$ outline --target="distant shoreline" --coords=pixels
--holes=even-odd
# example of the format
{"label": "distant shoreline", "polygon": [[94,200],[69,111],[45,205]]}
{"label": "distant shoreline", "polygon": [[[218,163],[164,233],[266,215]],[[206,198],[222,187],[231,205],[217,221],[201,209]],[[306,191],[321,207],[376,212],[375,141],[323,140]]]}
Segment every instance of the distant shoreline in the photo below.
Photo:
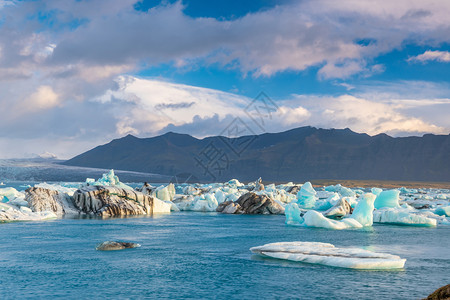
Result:
{"label": "distant shoreline", "polygon": [[318,179],[309,181],[316,187],[340,184],[343,186],[352,188],[357,187],[366,187],[395,188],[405,187],[406,188],[429,188],[446,189],[450,189],[450,182],[428,182],[414,181],[410,181],[372,180],[348,180],[326,179]]}

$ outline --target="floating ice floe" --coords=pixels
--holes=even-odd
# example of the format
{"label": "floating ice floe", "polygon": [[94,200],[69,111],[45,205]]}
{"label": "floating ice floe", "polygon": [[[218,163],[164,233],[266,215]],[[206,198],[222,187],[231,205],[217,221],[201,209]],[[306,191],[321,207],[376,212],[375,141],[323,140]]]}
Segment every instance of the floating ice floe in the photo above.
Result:
{"label": "floating ice floe", "polygon": [[377,270],[396,269],[400,269],[404,267],[406,260],[394,255],[374,252],[358,248],[337,248],[333,245],[328,243],[310,242],[281,242],[268,244],[261,246],[250,248],[252,252],[260,255],[274,258],[306,263],[326,265],[336,267],[358,269],[372,269]]}
{"label": "floating ice floe", "polygon": [[373,216],[374,222],[379,223],[384,223],[400,225],[418,226],[431,227],[435,227],[437,224],[437,219],[430,218],[420,214],[412,213],[410,210],[402,208],[403,209],[397,209],[389,208],[387,209],[382,209],[374,211]]}

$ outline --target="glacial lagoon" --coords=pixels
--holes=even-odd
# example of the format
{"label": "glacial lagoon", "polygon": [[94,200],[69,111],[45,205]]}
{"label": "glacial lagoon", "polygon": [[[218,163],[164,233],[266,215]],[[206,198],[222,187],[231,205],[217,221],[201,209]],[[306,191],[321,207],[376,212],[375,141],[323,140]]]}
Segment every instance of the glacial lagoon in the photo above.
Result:
{"label": "glacial lagoon", "polygon": [[[386,225],[376,224],[368,229],[336,230],[316,228],[292,227],[284,225],[284,216],[274,215],[228,215],[216,213],[178,212],[167,215],[103,219],[97,218],[65,219],[37,222],[19,222],[0,224],[0,268],[2,272],[0,279],[0,291],[3,299],[34,297],[38,298],[63,297],[68,299],[87,298],[96,299],[108,297],[127,298],[162,298],[275,299],[328,299],[332,298],[351,299],[421,299],[439,287],[449,283],[450,253],[449,248],[450,228],[444,226],[433,228]],[[407,259],[404,269],[385,271],[364,271],[293,262],[260,257],[251,253],[248,248],[267,243],[298,240],[331,243],[340,247],[359,247],[370,250],[394,254]],[[134,241],[142,244],[140,248],[106,252],[95,251],[96,244],[108,240]]]}
{"label": "glacial lagoon", "polygon": [[[448,284],[450,264],[450,228],[447,214],[450,192],[445,189],[408,189],[348,188],[340,186],[316,187],[306,184],[261,185],[260,181],[242,185],[238,180],[215,184],[144,185],[140,183],[121,183],[112,170],[98,179],[88,179],[85,183],[65,182],[54,183],[8,182],[0,188],[2,195],[1,217],[17,218],[0,224],[0,267],[2,271],[0,290],[2,299],[59,297],[68,299],[113,297],[118,298],[144,298],[293,299],[327,299],[334,298],[357,299],[417,299],[425,297],[439,287]],[[249,248],[267,244],[294,241],[332,244],[340,249],[356,248],[407,261],[403,267],[386,270],[360,270],[278,259],[252,253]],[[82,207],[68,207],[67,197],[80,198],[84,190],[89,192],[101,190],[138,205],[146,192],[163,206],[166,213],[154,213],[149,215],[107,217],[97,200],[83,198],[82,204],[97,211],[87,211]],[[41,187],[41,191],[52,190],[60,192],[55,198],[67,213],[58,215],[50,212],[43,217],[25,190],[29,186]],[[117,251],[97,251],[96,246],[105,241],[119,241],[139,243],[142,247]],[[266,204],[256,203],[258,215],[247,214],[252,207],[238,206],[244,195],[253,201],[267,200]],[[120,197],[121,188],[133,190],[137,198]],[[330,219],[326,212],[346,214],[342,218]],[[358,227],[336,226],[350,221]],[[73,209],[79,209],[81,213],[71,214]]]}

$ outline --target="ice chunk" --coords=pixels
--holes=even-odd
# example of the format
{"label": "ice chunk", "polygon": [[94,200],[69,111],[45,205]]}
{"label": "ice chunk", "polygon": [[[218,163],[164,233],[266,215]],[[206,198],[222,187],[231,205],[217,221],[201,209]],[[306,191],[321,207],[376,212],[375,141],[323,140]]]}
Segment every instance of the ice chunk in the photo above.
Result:
{"label": "ice chunk", "polygon": [[396,189],[391,190],[383,191],[377,196],[375,200],[374,207],[377,209],[386,207],[391,208],[399,207],[399,197],[400,191]]}
{"label": "ice chunk", "polygon": [[312,186],[313,185],[309,182],[305,182],[307,183],[303,184],[300,190],[297,195],[298,200],[297,202],[299,207],[307,209],[312,208],[314,207],[316,200],[316,192]]}
{"label": "ice chunk", "polygon": [[375,195],[371,193],[366,193],[361,197],[352,214],[350,218],[354,219],[359,222],[362,226],[371,226],[373,223],[373,213],[374,207]]}
{"label": "ice chunk", "polygon": [[23,206],[19,208],[19,207],[5,203],[0,203],[0,222],[24,221],[38,221],[43,220],[56,219],[57,215],[54,213],[49,211],[39,212],[33,212],[30,208]]}
{"label": "ice chunk", "polygon": [[175,194],[175,188],[172,182],[169,185],[165,186],[162,185],[155,190],[156,196],[159,199],[165,201],[172,201]]}
{"label": "ice chunk", "polygon": [[318,264],[337,267],[359,269],[374,269],[378,270],[385,269],[399,269],[403,268],[406,261],[398,256],[384,253],[379,253],[357,248],[337,248],[333,245],[328,243],[308,242],[282,242],[278,243],[273,243],[251,248],[249,249],[254,253],[274,258],[307,263]]}
{"label": "ice chunk", "polygon": [[354,219],[350,218],[346,218],[339,221],[327,218],[322,214],[316,211],[310,209],[304,216],[304,225],[308,227],[318,227],[323,228],[334,229],[338,230],[352,228],[361,228],[363,227],[359,222]]}
{"label": "ice chunk", "polygon": [[88,177],[86,180],[87,185],[104,186],[112,186],[124,189],[133,189],[133,188],[120,182],[119,178],[115,174],[113,169],[112,169],[107,173],[103,174],[102,178],[98,179],[97,181],[93,182]]}
{"label": "ice chunk", "polygon": [[386,209],[376,210],[373,215],[374,222],[379,223],[386,223],[402,225],[422,226],[429,227],[434,227],[437,223],[436,219],[432,219],[428,217],[418,214],[411,213],[408,209],[400,209],[388,208]]}
{"label": "ice chunk", "polygon": [[355,197],[356,195],[356,193],[354,191],[349,188],[345,187],[340,184],[335,184],[337,185],[333,185],[325,187],[325,191],[333,192],[337,192],[338,193],[342,196],[347,197]]}
{"label": "ice chunk", "polygon": [[384,191],[380,188],[373,187],[372,189],[371,187],[371,192],[375,195],[377,196],[382,192]]}
{"label": "ice chunk", "polygon": [[304,220],[303,219],[301,216],[301,211],[298,206],[297,203],[290,203],[285,206],[285,208],[286,224],[291,225],[298,225],[302,224]]}
{"label": "ice chunk", "polygon": [[440,216],[443,216],[450,217],[450,206],[445,206],[447,207],[438,207],[435,211],[434,213]]}
{"label": "ice chunk", "polygon": [[13,200],[17,198],[24,199],[24,194],[11,187],[6,187],[8,188],[0,188],[0,202],[6,203]]}

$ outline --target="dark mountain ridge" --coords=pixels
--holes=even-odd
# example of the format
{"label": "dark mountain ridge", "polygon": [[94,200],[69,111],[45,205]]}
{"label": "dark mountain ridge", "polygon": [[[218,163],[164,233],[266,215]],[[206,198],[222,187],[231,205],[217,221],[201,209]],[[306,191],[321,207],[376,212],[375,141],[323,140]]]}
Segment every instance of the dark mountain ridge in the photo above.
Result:
{"label": "dark mountain ridge", "polygon": [[353,132],[349,129],[319,129],[307,126],[278,133],[267,133],[259,135],[231,138],[216,136],[198,139],[189,135],[170,132],[159,136],[148,138],[139,138],[129,135],[83,153],[63,163],[67,165],[103,168],[110,168],[174,176],[181,173],[192,174],[201,181],[222,181],[234,178],[244,181],[253,180],[261,176],[266,181],[300,181],[316,179],[390,180],[417,181],[432,181],[445,182],[450,181],[450,135],[439,135],[427,134],[422,137],[391,137],[385,134],[373,136]]}

